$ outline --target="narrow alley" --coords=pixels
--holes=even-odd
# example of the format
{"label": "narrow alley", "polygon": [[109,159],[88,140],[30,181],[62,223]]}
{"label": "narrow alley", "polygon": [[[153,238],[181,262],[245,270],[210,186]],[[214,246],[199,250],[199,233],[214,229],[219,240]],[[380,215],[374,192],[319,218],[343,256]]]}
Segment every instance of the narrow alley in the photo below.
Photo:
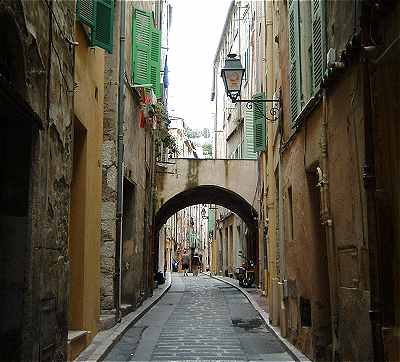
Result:
{"label": "narrow alley", "polygon": [[232,286],[205,275],[185,277],[181,274],[173,273],[171,288],[161,300],[141,319],[127,331],[106,357],[104,361],[147,361],[170,360],[212,360],[259,361],[293,361],[293,357],[288,354],[279,340],[266,328],[262,319],[243,294]]}

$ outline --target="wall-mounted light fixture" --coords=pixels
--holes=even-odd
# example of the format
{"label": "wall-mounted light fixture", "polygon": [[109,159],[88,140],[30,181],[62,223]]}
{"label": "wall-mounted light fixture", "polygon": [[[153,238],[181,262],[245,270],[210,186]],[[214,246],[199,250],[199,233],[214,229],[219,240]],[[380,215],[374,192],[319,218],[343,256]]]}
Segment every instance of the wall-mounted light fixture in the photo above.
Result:
{"label": "wall-mounted light fixture", "polygon": [[[232,103],[246,103],[247,108],[252,109],[254,104],[258,111],[261,111],[266,119],[271,121],[275,121],[276,117],[279,113],[280,109],[280,99],[271,99],[273,100],[265,99],[241,99],[241,87],[245,69],[242,65],[236,54],[228,54],[224,66],[221,70],[221,76],[223,80],[227,96],[231,99]],[[270,112],[272,119],[267,117],[267,116],[258,105],[261,103],[274,103],[270,110]]]}

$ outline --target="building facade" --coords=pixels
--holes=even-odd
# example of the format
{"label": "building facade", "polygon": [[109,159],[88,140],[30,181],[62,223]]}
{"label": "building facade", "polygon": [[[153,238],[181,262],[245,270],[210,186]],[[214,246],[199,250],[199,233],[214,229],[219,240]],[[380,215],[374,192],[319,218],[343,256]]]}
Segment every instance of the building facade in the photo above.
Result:
{"label": "building facade", "polygon": [[[135,309],[152,293],[153,283],[153,273],[157,266],[157,246],[152,240],[152,227],[154,196],[153,185],[155,161],[155,132],[161,123],[159,110],[165,108],[162,98],[164,86],[161,74],[162,65],[166,58],[165,48],[168,37],[170,12],[167,1],[135,1],[125,3],[125,18],[121,20],[120,11],[121,2],[115,4],[114,28],[118,29],[125,26],[124,58],[121,63],[121,45],[119,32],[115,32],[113,52],[105,56],[105,74],[104,78],[105,96],[104,100],[103,169],[101,268],[101,310],[102,318],[105,322],[120,318],[124,314]],[[122,107],[118,102],[121,96],[124,100]],[[121,172],[117,170],[122,167]]]}
{"label": "building facade", "polygon": [[0,74],[1,110],[0,153],[3,165],[0,175],[0,228],[1,232],[0,261],[1,269],[0,286],[1,300],[0,333],[1,339],[0,360],[65,360],[67,356],[68,314],[68,276],[69,268],[68,245],[68,229],[72,159],[74,72],[74,47],[70,44],[74,39],[74,19],[68,15],[74,12],[74,2],[46,2],[2,1],[0,7],[2,46],[0,53]]}
{"label": "building facade", "polygon": [[[0,4],[1,30],[5,44],[0,54],[0,84],[2,111],[1,154],[6,166],[0,177],[1,191],[0,227],[2,231],[1,254],[1,296],[2,314],[0,359],[5,360],[72,360],[93,340],[99,330],[110,327],[121,318],[122,314],[134,309],[152,292],[157,248],[152,236],[154,193],[153,184],[155,157],[156,130],[161,127],[164,107],[162,99],[166,87],[161,72],[166,60],[166,51],[161,52],[161,38],[167,39],[170,10],[167,1],[141,2],[92,1],[49,1],[37,2],[5,1]],[[140,41],[152,38],[145,50],[149,61],[143,61],[138,50]],[[125,32],[125,56],[120,59],[120,35]],[[120,32],[121,8],[125,7],[125,26]]]}
{"label": "building facade", "polygon": [[[396,313],[393,304],[397,289],[390,281],[396,270],[393,257],[386,254],[383,247],[386,243],[390,250],[396,250],[396,241],[377,231],[383,224],[383,214],[393,218],[395,214],[395,200],[392,196],[393,188],[383,181],[384,176],[396,178],[385,166],[396,152],[386,148],[391,143],[387,132],[393,126],[391,112],[394,102],[390,97],[385,101],[387,113],[382,111],[383,94],[394,94],[396,81],[385,78],[385,71],[394,67],[393,59],[398,51],[396,38],[392,34],[398,7],[393,3],[356,2],[351,3],[316,1],[307,2],[290,1],[274,4],[265,18],[272,21],[274,43],[270,57],[275,87],[269,95],[280,94],[282,110],[277,128],[271,127],[268,131],[268,195],[268,226],[269,270],[271,284],[269,310],[273,324],[279,325],[283,334],[313,360],[396,360],[398,353],[396,345]],[[390,12],[393,17],[384,24],[382,19]],[[385,119],[386,131],[381,128],[380,119]],[[395,236],[394,229],[389,226],[388,232]]]}
{"label": "building facade", "polygon": [[[397,174],[397,152],[390,135],[397,132],[393,117],[395,102],[391,95],[398,94],[396,76],[387,79],[388,73],[397,74],[394,60],[398,55],[397,23],[399,7],[395,2],[380,1],[376,2],[302,1],[291,0],[278,2],[257,2],[247,7],[245,2],[233,2],[228,14],[224,34],[228,47],[224,57],[235,48],[235,32],[230,22],[236,9],[250,12],[250,60],[240,55],[245,71],[242,96],[251,97],[261,92],[266,99],[279,99],[279,113],[270,121],[265,122],[265,147],[258,153],[259,177],[257,199],[259,203],[259,239],[257,259],[259,266],[259,285],[267,294],[271,323],[280,327],[281,333],[313,360],[397,360],[399,354],[397,339],[398,322],[396,304],[398,289],[393,282],[398,272],[397,250],[395,181]],[[232,154],[234,133],[227,131],[231,137],[219,136],[224,146],[217,142],[217,148],[225,148],[227,158]],[[213,90],[217,115],[222,102],[216,94],[222,85],[214,81]],[[251,93],[246,86],[247,72],[250,72]],[[271,104],[266,104],[265,116],[270,115]],[[236,23],[245,22],[244,12]],[[229,129],[230,116],[222,130]],[[216,80],[220,71],[214,70]]]}

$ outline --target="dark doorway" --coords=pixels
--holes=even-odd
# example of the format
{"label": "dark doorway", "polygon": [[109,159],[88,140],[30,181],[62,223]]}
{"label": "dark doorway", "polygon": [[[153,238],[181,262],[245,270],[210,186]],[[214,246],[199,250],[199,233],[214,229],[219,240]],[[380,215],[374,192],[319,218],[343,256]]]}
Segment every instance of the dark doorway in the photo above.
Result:
{"label": "dark doorway", "polygon": [[16,361],[21,359],[22,332],[24,324],[24,294],[26,290],[29,272],[27,269],[30,246],[30,205],[31,153],[33,141],[33,122],[21,119],[16,115],[22,110],[5,102],[2,95],[0,103],[0,157],[2,164],[0,171],[0,300],[0,361]]}
{"label": "dark doorway", "polygon": [[123,223],[122,228],[123,248],[122,281],[122,303],[125,304],[136,305],[136,298],[137,286],[135,283],[135,268],[134,264],[135,248],[137,244],[136,235],[136,194],[135,185],[127,179],[125,177],[123,188]]}

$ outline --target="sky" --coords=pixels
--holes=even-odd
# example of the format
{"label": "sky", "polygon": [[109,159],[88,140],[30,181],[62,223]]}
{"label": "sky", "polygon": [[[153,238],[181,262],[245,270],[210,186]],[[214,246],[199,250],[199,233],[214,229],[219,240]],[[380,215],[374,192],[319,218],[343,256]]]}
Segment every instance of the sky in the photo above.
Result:
{"label": "sky", "polygon": [[169,115],[184,118],[186,124],[192,128],[214,128],[213,114],[215,110],[214,106],[210,99],[211,93],[213,70],[212,66],[231,0],[169,0],[173,8],[171,28],[169,36],[168,66],[169,70]]}

